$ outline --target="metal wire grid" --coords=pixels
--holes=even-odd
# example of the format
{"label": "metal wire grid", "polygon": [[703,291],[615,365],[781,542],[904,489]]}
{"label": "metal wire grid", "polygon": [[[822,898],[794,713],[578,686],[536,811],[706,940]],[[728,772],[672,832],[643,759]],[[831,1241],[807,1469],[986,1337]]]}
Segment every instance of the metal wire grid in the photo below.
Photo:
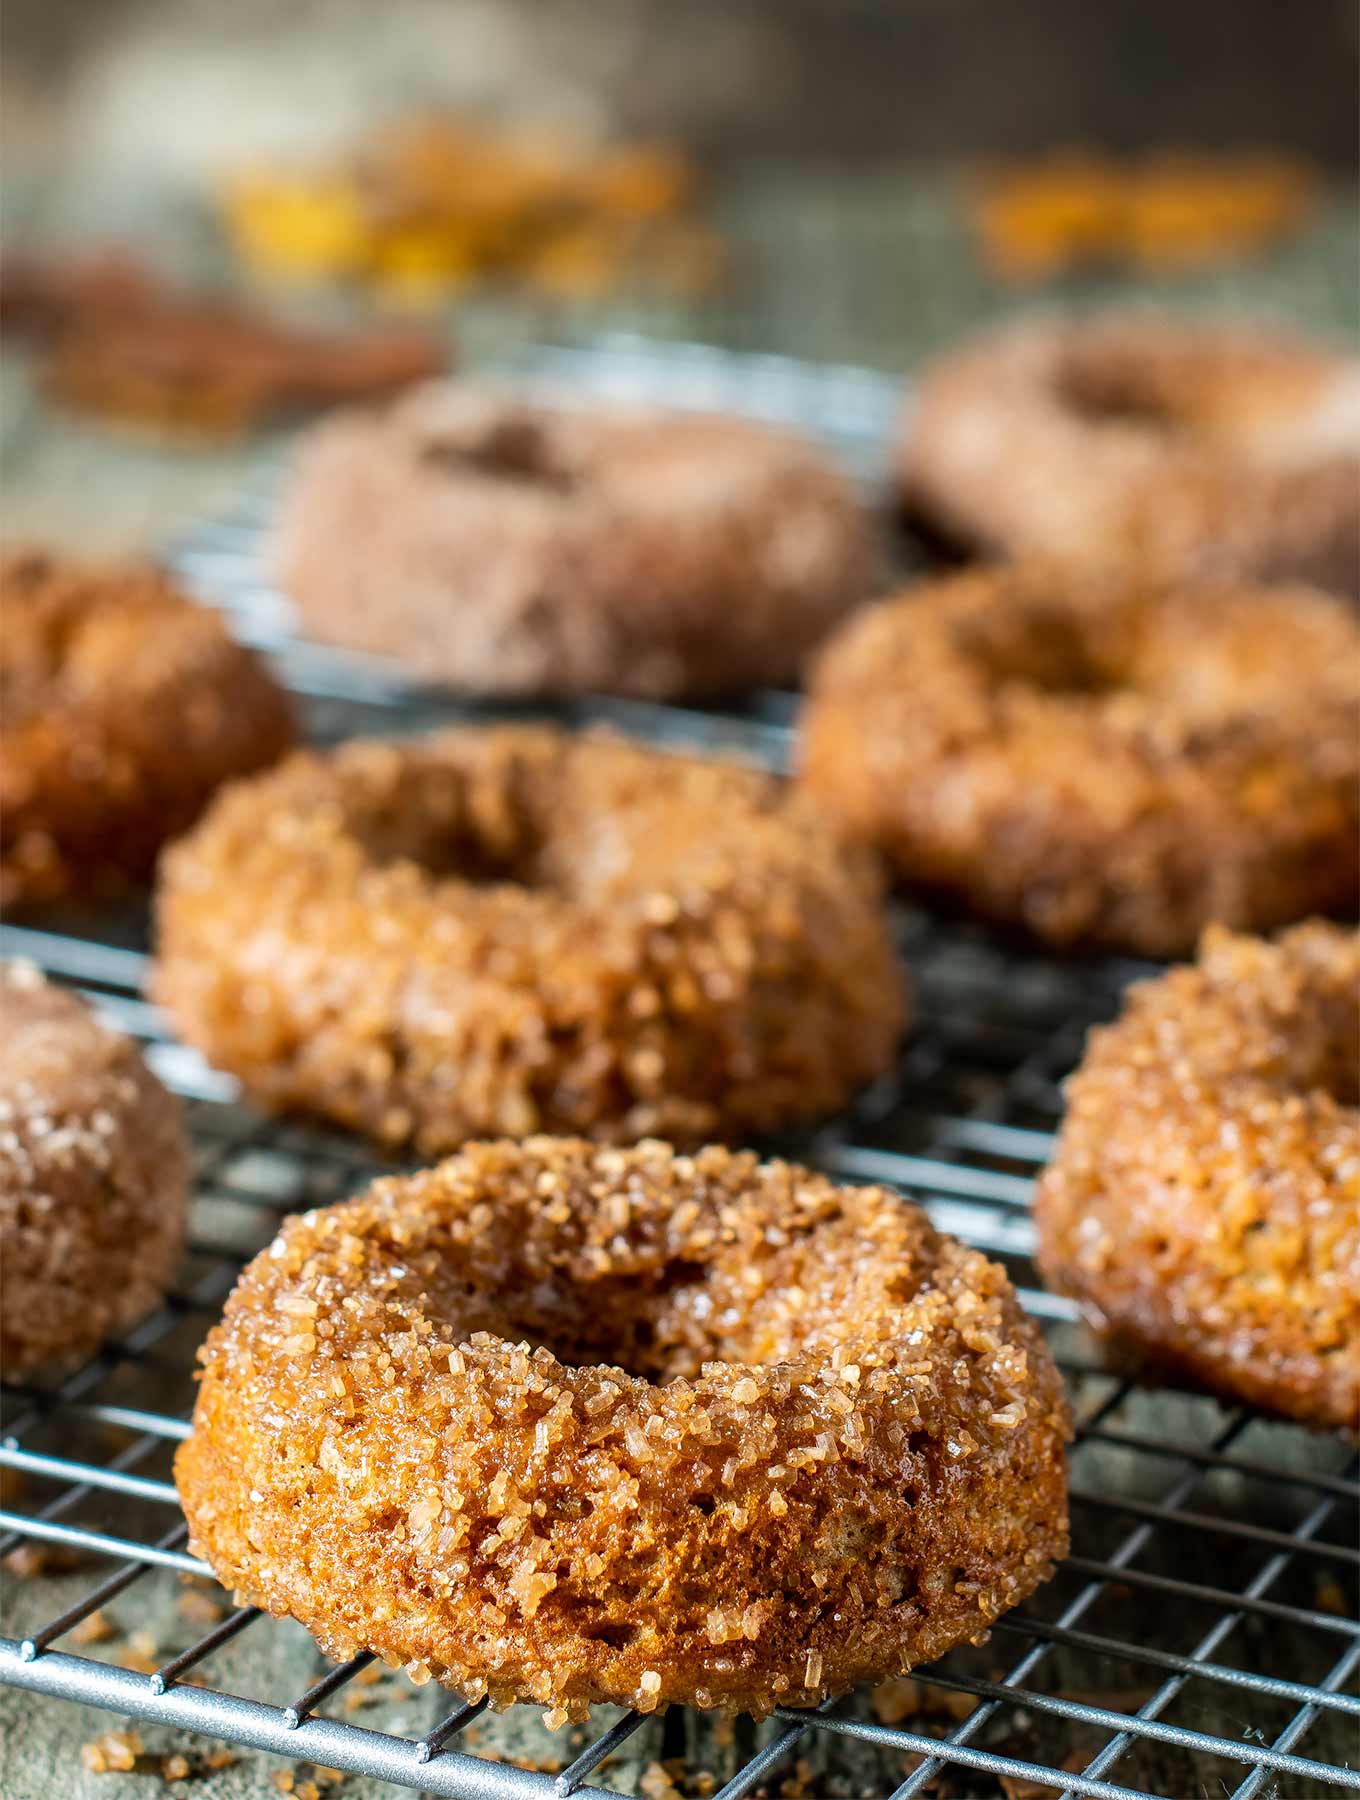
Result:
{"label": "metal wire grid", "polygon": [[[997,1625],[986,1651],[957,1651],[929,1670],[930,1682],[973,1708],[938,1732],[873,1717],[852,1700],[807,1715],[785,1709],[715,1794],[729,1800],[778,1784],[794,1757],[815,1753],[834,1792],[838,1748],[854,1758],[861,1791],[900,1799],[937,1790],[942,1773],[976,1793],[1031,1782],[1048,1791],[1107,1797],[1223,1790],[1234,1798],[1360,1789],[1347,1749],[1360,1725],[1360,1626],[1355,1615],[1357,1464],[1343,1445],[1184,1396],[1144,1392],[1102,1370],[1067,1304],[1035,1284],[1028,1197],[1060,1114],[1059,1080],[1076,1059],[1087,1024],[1110,1013],[1136,965],[1009,957],[981,936],[906,913],[898,923],[918,990],[918,1022],[897,1066],[844,1116],[793,1148],[834,1175],[890,1182],[923,1202],[939,1225],[1003,1260],[1051,1336],[1079,1412],[1073,1459],[1074,1552],[1052,1583]],[[233,1084],[168,1037],[143,992],[142,919],[133,916],[42,931],[4,930],[0,945],[91,993],[115,1022],[144,1041],[152,1064],[187,1100],[199,1160],[195,1225],[185,1279],[159,1311],[57,1386],[9,1389],[0,1464],[25,1476],[33,1504],[0,1512],[1,1555],[25,1540],[47,1541],[114,1562],[113,1573],[21,1640],[0,1639],[0,1682],[466,1800],[613,1790],[600,1770],[647,1721],[629,1712],[596,1735],[555,1779],[459,1749],[458,1738],[483,1708],[456,1703],[426,1735],[408,1739],[327,1717],[323,1710],[372,1660],[361,1654],[279,1707],[196,1682],[213,1656],[261,1618],[238,1608],[147,1676],[62,1650],[59,1641],[93,1611],[159,1569],[206,1573],[187,1553],[167,1461],[186,1429],[191,1355],[245,1259],[286,1211],[343,1197],[384,1167],[348,1138],[257,1118],[238,1103]],[[180,567],[272,651],[310,705],[312,733],[325,741],[373,728],[407,728],[466,714],[389,669],[296,644],[257,570],[259,495],[235,519],[179,546]],[[789,697],[765,694],[735,715],[604,701],[563,710],[571,720],[606,718],[633,731],[782,762],[788,745]],[[834,396],[842,375],[767,359],[767,414],[800,422]],[[844,438],[881,428],[887,396],[860,370],[847,383],[861,409]],[[641,378],[604,358],[598,367],[616,388],[657,381],[640,351]],[[717,384],[730,379],[740,358],[695,352]],[[1091,1692],[1092,1671],[1115,1672],[1125,1687]]]}
{"label": "metal wire grid", "polygon": [[[1179,1423],[1166,1433],[1153,1400],[1099,1370],[1072,1331],[1070,1307],[1033,1285],[1028,1181],[1045,1157],[1060,1104],[1056,1083],[1076,1052],[1082,1023],[1111,1009],[1123,971],[1011,962],[980,941],[908,917],[902,935],[921,990],[920,1026],[894,1074],[802,1150],[835,1174],[890,1181],[925,1202],[937,1222],[1003,1259],[1054,1337],[1082,1419],[1074,1460],[1074,1555],[1053,1585],[996,1627],[992,1652],[1014,1653],[1005,1667],[979,1675],[976,1655],[946,1658],[929,1680],[978,1703],[944,1738],[834,1708],[812,1716],[781,1710],[779,1730],[720,1789],[719,1800],[751,1793],[813,1734],[845,1736],[884,1752],[883,1794],[918,1795],[942,1767],[1095,1796],[1144,1794],[1137,1768],[1148,1752],[1227,1772],[1224,1789],[1244,1799],[1286,1779],[1291,1793],[1360,1787],[1360,1773],[1307,1754],[1306,1735],[1326,1715],[1360,1720],[1351,1680],[1360,1662],[1360,1625],[1320,1604],[1316,1576],[1333,1582],[1360,1560],[1344,1538],[1357,1480],[1344,1448],[1297,1434],[1197,1401],[1164,1399]],[[184,1680],[261,1615],[239,1608],[148,1677],[61,1651],[58,1641],[84,1617],[158,1568],[206,1573],[185,1551],[173,1486],[146,1466],[161,1465],[186,1428],[189,1351],[217,1313],[245,1252],[268,1237],[280,1213],[349,1194],[381,1166],[353,1144],[328,1134],[260,1120],[235,1103],[228,1083],[168,1041],[140,996],[143,956],[87,938],[9,929],[3,945],[92,993],[112,1018],[147,1041],[167,1077],[187,1095],[198,1156],[198,1212],[187,1276],[161,1310],[57,1387],[12,1389],[0,1464],[23,1473],[41,1497],[30,1510],[0,1512],[1,1554],[28,1537],[113,1559],[114,1573],[21,1641],[0,1641],[0,1680],[466,1800],[490,1796],[569,1794],[645,1721],[630,1713],[595,1738],[556,1780],[459,1752],[457,1736],[483,1709],[458,1703],[426,1736],[408,1741],[324,1716],[320,1709],[371,1660],[358,1656],[279,1708]],[[1135,1668],[1155,1684],[1137,1706],[1066,1691],[1051,1668],[1059,1652]],[[166,1409],[132,1406],[120,1398],[120,1373],[160,1362]],[[1002,1750],[1017,1712],[1047,1726],[1051,1760]],[[1290,1678],[1251,1667],[1250,1640],[1264,1630],[1290,1647]],[[117,1452],[72,1451],[102,1425],[123,1435]],[[224,1205],[244,1223],[232,1242],[212,1228]],[[1252,1722],[1253,1733],[1204,1729],[1207,1715]],[[1126,1485],[1105,1480],[1111,1456],[1136,1470]],[[1167,1609],[1153,1636],[1142,1635],[1156,1608]],[[1074,1768],[1070,1748],[1090,1741],[1091,1751]],[[902,1756],[924,1759],[901,1780]],[[1179,1572],[1197,1556],[1203,1578]]]}

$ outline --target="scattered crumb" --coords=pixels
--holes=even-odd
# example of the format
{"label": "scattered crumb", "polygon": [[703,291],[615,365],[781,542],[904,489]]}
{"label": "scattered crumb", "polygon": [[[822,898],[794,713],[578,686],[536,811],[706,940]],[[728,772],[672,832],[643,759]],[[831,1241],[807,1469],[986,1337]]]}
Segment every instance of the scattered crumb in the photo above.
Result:
{"label": "scattered crumb", "polygon": [[208,1627],[220,1621],[224,1615],[225,1608],[202,1588],[192,1587],[185,1589],[177,1599],[177,1611],[187,1622],[204,1627]]}
{"label": "scattered crumb", "polygon": [[1318,1583],[1316,1598],[1316,1606],[1318,1610],[1340,1615],[1346,1615],[1348,1608],[1345,1594],[1339,1584],[1332,1580],[1324,1579]]}
{"label": "scattered crumb", "polygon": [[960,1722],[971,1714],[979,1703],[975,1696],[927,1683],[919,1683],[921,1711],[938,1716],[945,1716],[956,1722]]}
{"label": "scattered crumb", "polygon": [[921,1710],[921,1698],[918,1684],[911,1677],[892,1678],[874,1690],[870,1698],[871,1707],[878,1722],[891,1727]]}
{"label": "scattered crumb", "polygon": [[191,1766],[188,1759],[181,1753],[177,1752],[166,1756],[162,1759],[160,1767],[162,1778],[167,1782],[187,1779],[191,1772]]}
{"label": "scattered crumb", "polygon": [[21,1579],[31,1579],[49,1573],[63,1573],[79,1568],[84,1560],[80,1552],[68,1546],[56,1543],[32,1541],[19,1546],[5,1557],[3,1565],[7,1572]]}
{"label": "scattered crumb", "polygon": [[[160,1666],[160,1658],[137,1647],[130,1640],[128,1646],[117,1654],[114,1659],[115,1664],[131,1672],[147,1675],[154,1673]],[[147,1634],[134,1634],[140,1638]]]}
{"label": "scattered crumb", "polygon": [[81,1751],[82,1764],[89,1771],[95,1773],[124,1772],[134,1770],[138,1756],[142,1753],[142,1742],[136,1730],[115,1730],[83,1745]]}
{"label": "scattered crumb", "polygon": [[273,1772],[270,1777],[271,1782],[281,1793],[290,1794],[294,1793],[295,1783],[293,1772],[287,1770],[278,1770]]}
{"label": "scattered crumb", "polygon": [[[942,1769],[926,1781],[921,1791],[930,1796],[932,1800],[951,1800],[956,1791],[955,1785],[948,1769]],[[916,1773],[925,1759],[924,1754],[912,1752],[905,1755],[902,1766],[904,1776],[910,1776]]]}
{"label": "scattered crumb", "polygon": [[[1056,1791],[1054,1784],[1036,1781],[1026,1777],[1000,1775],[999,1782],[1007,1800],[1051,1800]],[[1055,1767],[1067,1773],[1080,1773],[1091,1759],[1093,1751],[1074,1748]]]}
{"label": "scattered crumb", "polygon": [[679,1792],[671,1776],[659,1762],[653,1761],[646,1766],[640,1778],[639,1787],[643,1800],[673,1800]]}
{"label": "scattered crumb", "polygon": [[70,1632],[70,1639],[73,1644],[82,1645],[98,1643],[113,1635],[114,1629],[101,1609],[96,1609],[75,1625]]}
{"label": "scattered crumb", "polygon": [[207,1768],[212,1771],[217,1771],[235,1764],[237,1759],[236,1754],[225,1746],[221,1746],[208,1752],[204,1760]]}
{"label": "scattered crumb", "polygon": [[347,1684],[342,1701],[343,1710],[349,1713],[374,1703],[382,1697],[369,1692],[388,1672],[380,1662],[374,1662],[363,1669]]}
{"label": "scattered crumb", "polygon": [[795,1763],[793,1772],[782,1781],[779,1790],[781,1800],[815,1800],[815,1794],[810,1784],[813,1779],[812,1764],[806,1759],[799,1758]]}

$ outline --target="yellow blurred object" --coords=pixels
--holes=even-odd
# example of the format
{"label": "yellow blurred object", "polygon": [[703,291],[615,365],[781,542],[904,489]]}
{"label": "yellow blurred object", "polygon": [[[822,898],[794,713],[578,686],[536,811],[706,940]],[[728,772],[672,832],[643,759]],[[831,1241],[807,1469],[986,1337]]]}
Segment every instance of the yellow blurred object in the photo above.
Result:
{"label": "yellow blurred object", "polygon": [[524,264],[525,273],[534,284],[549,293],[571,300],[592,300],[606,296],[617,284],[627,251],[615,229],[597,224],[585,224],[565,229],[543,243]]}
{"label": "yellow blurred object", "polygon": [[1307,214],[1316,193],[1317,179],[1305,166],[1279,157],[1236,158],[1230,168],[1193,157],[1169,155],[1150,160],[1127,198],[1126,236],[1132,256],[1146,266],[1192,266],[1263,247],[1288,232]]}
{"label": "yellow blurred object", "polygon": [[1077,266],[1130,264],[1149,271],[1191,268],[1258,251],[1297,227],[1312,206],[1319,182],[1309,166],[1281,155],[1243,153],[1214,156],[1185,152],[1163,152],[1130,162],[1080,150],[1057,152],[1038,162],[985,170],[971,196],[974,220],[986,260],[999,275],[1012,280],[1038,280]]}
{"label": "yellow blurred object", "polygon": [[376,128],[333,165],[309,171],[259,169],[237,176],[220,194],[222,216],[237,254],[260,273],[292,279],[369,282],[405,298],[438,298],[484,275],[523,279],[550,294],[595,299],[637,273],[654,281],[677,271],[687,289],[716,278],[725,263],[707,232],[708,253],[695,256],[697,175],[690,161],[672,146],[640,144],[596,148],[546,132],[494,132],[459,120],[414,118]]}
{"label": "yellow blurred object", "polygon": [[362,200],[353,182],[331,178],[245,176],[232,181],[223,194],[223,207],[238,253],[249,263],[295,277],[343,278],[363,268],[369,234]]}
{"label": "yellow blurred object", "polygon": [[677,151],[661,146],[639,146],[604,152],[586,172],[586,187],[597,205],[605,212],[644,219],[678,213],[694,203],[696,182],[692,165]]}

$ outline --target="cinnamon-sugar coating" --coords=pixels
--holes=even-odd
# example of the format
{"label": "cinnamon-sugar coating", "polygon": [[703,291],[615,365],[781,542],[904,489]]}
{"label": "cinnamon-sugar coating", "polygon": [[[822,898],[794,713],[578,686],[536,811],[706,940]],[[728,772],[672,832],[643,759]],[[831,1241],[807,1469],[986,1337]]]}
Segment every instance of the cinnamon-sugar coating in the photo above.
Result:
{"label": "cinnamon-sugar coating", "polygon": [[1079,320],[1029,320],[966,346],[926,372],[903,430],[899,468],[908,507],[944,536],[999,557],[1054,556],[1093,568],[1126,567],[1169,579],[1211,573],[1263,580],[1303,580],[1349,595],[1360,593],[1360,361],[1299,338],[1222,320],[1180,320],[1116,313]]}
{"label": "cinnamon-sugar coating", "polygon": [[99,1024],[79,998],[50,984],[29,964],[0,962],[0,1361],[7,1378],[15,1379],[37,1366],[76,1363],[155,1306],[178,1264],[184,1234],[190,1158],[178,1103],[150,1073],[132,1042]]}
{"label": "cinnamon-sugar coating", "polygon": [[232,642],[218,616],[186,599],[167,576],[151,568],[81,565],[33,551],[0,559],[0,904],[49,902],[70,895],[95,898],[147,878],[161,844],[191,823],[221,780],[262,767],[282,753],[293,737],[290,704],[254,653]]}
{"label": "cinnamon-sugar coating", "polygon": [[162,863],[155,990],[186,1038],[271,1106],[305,1109],[428,1155],[478,1135],[556,1129],[621,1140],[661,1133],[688,1141],[762,1131],[834,1108],[889,1062],[903,1025],[902,987],[869,865],[839,845],[811,805],[768,775],[740,766],[675,756],[619,740],[571,737],[548,728],[505,727],[346,745],[330,755],[298,755],[270,774],[232,788]]}
{"label": "cinnamon-sugar coating", "polygon": [[1160,588],[1027,562],[930,583],[861,614],[826,649],[814,673],[804,722],[803,779],[855,835],[882,845],[906,880],[1059,944],[1081,940],[1162,956],[1188,952],[1209,921],[1258,930],[1355,904],[1360,847],[1360,624],[1340,602],[1306,589],[1256,589],[1216,581]]}
{"label": "cinnamon-sugar coating", "polygon": [[296,604],[306,629],[327,642],[403,660],[417,672],[475,692],[561,695],[591,690],[652,698],[727,692],[795,678],[806,655],[834,623],[872,590],[876,558],[865,514],[848,480],[815,448],[788,434],[739,418],[540,404],[474,383],[424,386],[383,414],[357,413],[324,421],[303,441],[284,496],[270,557],[280,586]]}
{"label": "cinnamon-sugar coating", "polygon": [[1068,1109],[1054,1161],[1039,1185],[1037,1204],[1041,1267],[1051,1285],[1078,1298],[1119,1351],[1234,1399],[1317,1426],[1360,1429],[1360,934],[1314,921],[1270,942],[1211,929],[1196,962],[1134,989],[1119,1022],[1093,1033],[1082,1066],[1067,1084]]}
{"label": "cinnamon-sugar coating", "polygon": [[381,1181],[352,1201],[290,1220],[245,1272],[206,1344],[193,1432],[178,1454],[175,1474],[195,1545],[229,1587],[273,1613],[298,1618],[336,1658],[361,1648],[498,1705],[529,1699],[573,1718],[601,1700],[653,1709],[676,1701],[761,1715],[899,1672],[981,1632],[1045,1578],[1066,1549],[1065,1398],[1048,1350],[998,1265],[932,1230],[923,1213],[882,1188],[843,1189],[804,1169],[709,1147],[688,1158],[653,1140],[628,1151],[539,1137],[522,1144],[476,1143],[425,1174]]}

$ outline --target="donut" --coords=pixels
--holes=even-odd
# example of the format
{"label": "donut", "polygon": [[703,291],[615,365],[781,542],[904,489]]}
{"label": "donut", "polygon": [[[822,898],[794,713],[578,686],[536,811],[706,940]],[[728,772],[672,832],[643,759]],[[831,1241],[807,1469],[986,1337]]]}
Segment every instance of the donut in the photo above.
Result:
{"label": "donut", "polygon": [[0,605],[4,619],[0,660],[0,906],[103,896],[145,879],[163,842],[190,824],[223,778],[259,768],[279,755],[292,739],[290,703],[254,654],[231,641],[218,617],[183,597],[168,578],[152,568],[84,566],[32,551],[0,559]]}
{"label": "donut", "polygon": [[442,382],[418,388],[384,413],[336,414],[306,436],[285,488],[268,555],[278,583],[295,604],[306,631],[327,642],[404,661],[419,675],[469,690],[510,695],[573,694],[591,690],[655,699],[720,693],[791,679],[828,627],[871,590],[876,560],[863,510],[847,481],[808,444],[768,427],[735,418],[541,404],[484,386]]}
{"label": "donut", "polygon": [[844,851],[811,804],[762,771],[673,755],[617,740],[517,726],[458,730],[410,740],[353,742],[328,755],[304,754],[222,795],[199,828],[162,859],[155,992],[186,1038],[269,1107],[309,1111],[422,1155],[443,1153],[473,1136],[555,1130],[617,1140],[663,1134],[687,1142],[762,1132],[831,1110],[890,1063],[904,1020],[902,985],[881,911],[878,875],[857,851]]}
{"label": "donut", "polygon": [[948,902],[1055,944],[1089,943],[1160,957],[1190,952],[1207,922],[1261,930],[1356,903],[1360,817],[1360,623],[1343,603],[1310,590],[1253,588],[1222,580],[1152,586],[1076,574],[1069,566],[1023,563],[936,580],[861,615],[826,649],[811,679],[802,753],[802,779],[853,835],[882,845],[904,879]]}
{"label": "donut", "polygon": [[1270,941],[1211,928],[1196,961],[1133,989],[1119,1021],[1092,1034],[1083,1063],[1068,1084],[1066,1117],[1052,1164],[1040,1181],[1036,1205],[1040,1266],[1049,1285],[1079,1300],[1117,1353],[1237,1401],[1317,1427],[1360,1427],[1360,933],[1313,921]]}
{"label": "donut", "polygon": [[1066,1550],[1065,1397],[1049,1352],[998,1264],[934,1231],[921,1211],[883,1188],[844,1189],[803,1168],[709,1147],[687,1157],[654,1140],[628,1151],[539,1136],[523,1144],[478,1143],[423,1174],[381,1180],[357,1199],[291,1219],[244,1273],[206,1344],[192,1431],[176,1457],[176,1479],[195,1549],[243,1600],[301,1621],[332,1657],[364,1650],[498,1706],[530,1700],[574,1719],[600,1701],[653,1709],[675,1702],[761,1715],[898,1673],[973,1638],[1044,1580]]}
{"label": "donut", "polygon": [[30,963],[0,963],[0,1265],[0,1366],[10,1380],[47,1365],[72,1365],[86,1358],[104,1341],[153,1309],[174,1274],[183,1246],[191,1157],[178,1102],[160,1085],[130,1040],[102,1026],[78,997],[49,984]]}
{"label": "donut", "polygon": [[317,332],[280,321],[235,302],[191,291],[163,279],[136,257],[107,251],[92,255],[51,257],[7,254],[0,263],[0,327],[24,333],[51,352],[41,377],[51,397],[111,424],[193,441],[226,436],[305,410],[384,397],[440,371],[449,361],[444,346],[428,332],[380,325]]}
{"label": "donut", "polygon": [[1266,581],[1301,580],[1353,596],[1360,592],[1360,360],[1281,334],[1218,320],[1182,321],[1115,314],[1077,320],[1030,320],[959,350],[925,374],[900,436],[899,467],[908,512],[963,548],[1001,557],[1052,556],[1094,568],[1127,567],[1166,580],[1210,574]]}

